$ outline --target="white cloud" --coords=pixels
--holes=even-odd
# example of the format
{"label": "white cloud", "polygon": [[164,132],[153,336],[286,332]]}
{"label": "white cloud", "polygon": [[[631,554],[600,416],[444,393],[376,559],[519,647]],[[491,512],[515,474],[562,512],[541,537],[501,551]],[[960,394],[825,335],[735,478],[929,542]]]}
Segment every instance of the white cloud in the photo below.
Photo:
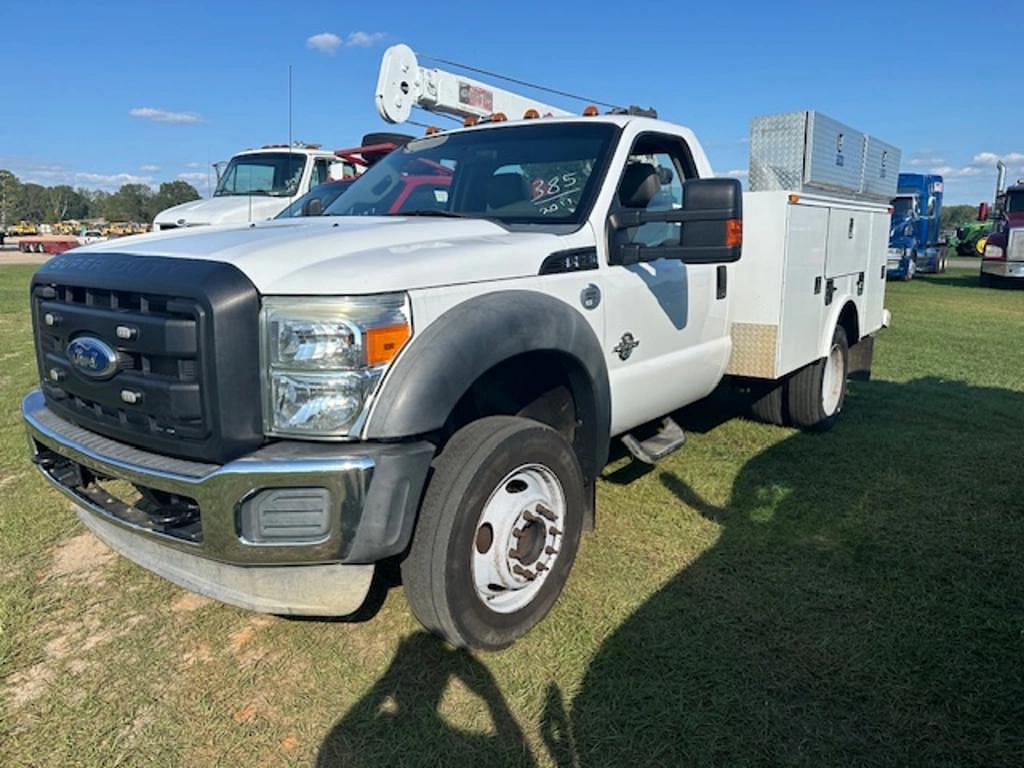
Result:
{"label": "white cloud", "polygon": [[369,47],[380,41],[385,37],[384,33],[378,32],[369,33],[364,31],[356,31],[349,34],[345,42],[346,47]]}
{"label": "white cloud", "polygon": [[336,34],[328,32],[323,32],[311,36],[307,38],[306,43],[307,47],[325,53],[332,54],[341,46],[342,42],[341,38]]}
{"label": "white cloud", "polygon": [[138,107],[130,110],[129,114],[134,117],[151,120],[158,122],[163,122],[175,124],[193,124],[202,122],[202,117],[198,113],[188,112],[177,112],[169,111],[147,107]]}
{"label": "white cloud", "polygon": [[986,165],[994,165],[1001,160],[1008,166],[1015,165],[1024,165],[1024,153],[1013,152],[1002,155],[990,152],[982,152],[975,155],[972,161],[973,164]]}
{"label": "white cloud", "polygon": [[153,187],[154,181],[153,176],[143,176],[127,173],[104,174],[83,172],[73,174],[77,183],[86,186],[103,189],[115,189],[125,184],[141,184]]}
{"label": "white cloud", "polygon": [[155,173],[160,170],[160,166],[152,164],[144,164],[139,167],[139,170],[145,173]]}
{"label": "white cloud", "polygon": [[734,169],[726,172],[725,175],[730,177],[739,178],[747,178],[749,174],[748,170],[744,169]]}
{"label": "white cloud", "polygon": [[310,36],[306,41],[307,47],[328,54],[333,55],[340,47],[370,47],[385,38],[385,34],[381,32],[354,31],[348,34],[344,39],[336,34],[329,32],[323,32]]}
{"label": "white cloud", "polygon": [[929,173],[940,175],[946,179],[953,178],[965,178],[979,176],[991,172],[986,168],[970,165],[959,167],[946,165],[930,168]]}
{"label": "white cloud", "polygon": [[185,164],[185,167],[192,169],[198,169],[203,167],[203,164],[198,162],[189,162]]}
{"label": "white cloud", "polygon": [[947,163],[946,159],[934,153],[927,151],[922,151],[911,155],[906,162],[906,166],[917,168],[929,168],[935,166],[940,166]]}

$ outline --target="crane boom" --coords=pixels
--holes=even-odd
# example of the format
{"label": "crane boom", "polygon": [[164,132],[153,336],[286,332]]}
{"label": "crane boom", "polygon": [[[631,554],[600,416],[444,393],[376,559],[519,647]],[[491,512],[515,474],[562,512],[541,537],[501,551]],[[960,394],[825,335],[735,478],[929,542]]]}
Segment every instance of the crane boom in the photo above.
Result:
{"label": "crane boom", "polygon": [[467,77],[432,68],[421,67],[413,50],[403,43],[389,48],[384,52],[375,95],[377,111],[384,120],[391,123],[402,123],[409,119],[413,107],[457,117],[484,119],[497,113],[503,113],[512,120],[520,118],[529,110],[535,110],[541,115],[565,116],[571,113],[531,98],[485,84]]}

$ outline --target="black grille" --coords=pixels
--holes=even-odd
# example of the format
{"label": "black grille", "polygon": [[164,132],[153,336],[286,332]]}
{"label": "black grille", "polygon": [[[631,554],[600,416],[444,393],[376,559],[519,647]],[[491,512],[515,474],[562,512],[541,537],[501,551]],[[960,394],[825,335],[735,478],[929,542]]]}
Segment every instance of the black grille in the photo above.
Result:
{"label": "black grille", "polygon": [[[51,409],[83,427],[160,453],[223,462],[254,448],[260,441],[258,377],[258,297],[252,284],[233,267],[224,263],[150,257],[67,255],[50,260],[34,277],[32,293],[36,344],[43,390]],[[100,380],[84,374],[67,355],[68,344],[83,337],[98,340],[117,352],[116,372]]]}

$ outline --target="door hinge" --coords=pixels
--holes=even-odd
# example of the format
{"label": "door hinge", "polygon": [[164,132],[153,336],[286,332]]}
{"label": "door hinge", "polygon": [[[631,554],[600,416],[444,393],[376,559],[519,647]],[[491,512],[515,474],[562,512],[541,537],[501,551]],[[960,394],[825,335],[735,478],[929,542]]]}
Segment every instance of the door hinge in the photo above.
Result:
{"label": "door hinge", "polygon": [[827,306],[831,304],[834,296],[835,290],[834,280],[830,278],[826,281],[825,292],[825,305]]}
{"label": "door hinge", "polygon": [[716,299],[719,300],[726,298],[727,294],[727,268],[723,265],[719,265],[717,268],[717,280]]}
{"label": "door hinge", "polygon": [[859,296],[863,294],[865,285],[865,272],[860,272],[858,277],[857,286],[857,295]]}

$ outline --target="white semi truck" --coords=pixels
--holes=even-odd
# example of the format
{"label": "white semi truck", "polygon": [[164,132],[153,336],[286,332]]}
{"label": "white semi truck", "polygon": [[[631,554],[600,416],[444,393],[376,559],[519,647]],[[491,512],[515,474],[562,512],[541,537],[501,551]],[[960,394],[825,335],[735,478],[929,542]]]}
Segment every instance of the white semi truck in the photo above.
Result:
{"label": "white semi truck", "polygon": [[357,174],[358,168],[341,160],[331,151],[324,150],[318,145],[296,142],[291,145],[277,144],[246,150],[233,156],[218,173],[217,184],[212,197],[180,204],[158,213],[153,222],[153,231],[219,224],[242,224],[272,218],[314,187],[329,180]]}
{"label": "white semi truck", "polygon": [[[36,466],[75,505],[82,521],[117,552],[184,587],[252,610],[284,614],[343,615],[357,610],[367,594],[376,563],[399,558],[409,605],[424,626],[458,646],[495,650],[514,642],[547,613],[565,585],[583,532],[595,524],[595,489],[614,439],[621,438],[638,461],[656,462],[685,442],[672,412],[704,398],[729,377],[756,392],[756,410],[767,420],[808,429],[827,429],[841,413],[849,375],[870,370],[873,337],[887,322],[884,300],[889,209],[866,195],[811,192],[821,168],[784,188],[743,194],[736,179],[716,178],[697,137],[688,128],[632,113],[532,118],[554,110],[456,75],[420,68],[408,48],[386,53],[376,99],[385,117],[412,104],[481,120],[480,124],[416,139],[371,167],[322,216],[202,230],[174,231],[89,246],[52,259],[36,273],[30,290],[41,385],[22,404]],[[406,177],[440,170],[450,182],[423,209],[388,215],[388,202]],[[767,153],[759,169],[777,182],[788,161]],[[512,103],[531,119],[496,114]],[[855,136],[845,133],[839,149],[850,153]]]}

